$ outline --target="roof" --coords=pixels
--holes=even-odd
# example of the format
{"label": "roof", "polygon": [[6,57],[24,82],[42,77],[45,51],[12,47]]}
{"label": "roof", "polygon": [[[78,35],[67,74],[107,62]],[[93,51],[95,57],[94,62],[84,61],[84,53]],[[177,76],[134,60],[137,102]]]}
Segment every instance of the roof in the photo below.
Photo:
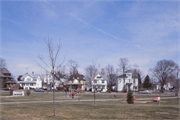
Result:
{"label": "roof", "polygon": [[0,77],[5,77],[1,72],[0,73]]}
{"label": "roof", "polygon": [[118,79],[120,77],[121,78],[125,77],[126,78],[127,77],[126,74],[121,74],[123,75],[118,76]]}
{"label": "roof", "polygon": [[23,82],[19,82],[22,83],[37,83],[34,81],[21,81]]}
{"label": "roof", "polygon": [[[1,68],[0,73],[0,77],[10,78],[14,78],[11,76],[11,74],[7,69],[8,68]],[[8,73],[8,74],[7,75],[7,73]],[[10,75],[9,75],[9,74],[10,74]]]}
{"label": "roof", "polygon": [[41,75],[37,74],[29,74],[28,73],[24,74],[21,78],[22,81],[26,76],[29,76],[33,78],[33,79],[37,79],[38,77],[39,76]]}
{"label": "roof", "polygon": [[107,80],[107,76],[106,75],[98,74],[94,77],[101,77],[106,80]]}
{"label": "roof", "polygon": [[84,75],[77,73],[78,74],[71,75],[69,79],[67,80],[73,80],[73,78],[76,79],[79,77],[79,80],[84,80],[85,82],[84,77]]}
{"label": "roof", "polygon": [[8,68],[1,68],[1,72],[3,73],[7,73],[12,74],[6,69]]}
{"label": "roof", "polygon": [[124,72],[126,73],[132,73],[132,71],[131,70],[127,70],[127,71]]}
{"label": "roof", "polygon": [[12,80],[10,81],[5,82],[7,83],[18,83],[16,81]]}

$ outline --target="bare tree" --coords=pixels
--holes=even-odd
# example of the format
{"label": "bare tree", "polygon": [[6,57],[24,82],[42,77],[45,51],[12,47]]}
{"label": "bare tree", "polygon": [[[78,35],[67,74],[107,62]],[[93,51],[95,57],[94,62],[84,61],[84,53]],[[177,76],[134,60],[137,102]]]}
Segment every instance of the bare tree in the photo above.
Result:
{"label": "bare tree", "polygon": [[108,81],[109,91],[110,94],[112,85],[113,84],[116,82],[117,78],[117,73],[114,69],[113,65],[108,65],[106,68],[107,73],[106,71],[108,77]]}
{"label": "bare tree", "polygon": [[106,74],[106,68],[101,68],[101,74],[104,75]]}
{"label": "bare tree", "polygon": [[[150,71],[155,78],[159,81],[161,85],[161,89],[163,89],[164,86],[167,82],[168,78],[174,74],[176,74],[176,73],[179,69],[178,63],[177,65],[174,61],[170,60],[160,60],[162,61],[158,61],[156,65],[152,68],[151,67]],[[163,90],[162,91],[163,93]]]}
{"label": "bare tree", "polygon": [[91,82],[94,76],[95,78],[95,75],[93,75],[98,73],[98,69],[93,66],[94,65],[89,65],[89,66],[85,68],[86,80],[88,81],[89,85],[90,86],[91,86]]}
{"label": "bare tree", "polygon": [[[95,79],[94,78],[96,74],[95,68],[96,70],[96,64],[97,60],[92,60],[93,72],[93,80],[95,84]],[[94,90],[94,105],[96,105],[96,100],[95,99],[96,99],[95,95],[96,87],[97,86],[93,85]]]}
{"label": "bare tree", "polygon": [[134,64],[132,69],[131,70],[132,72],[133,82],[135,85],[135,78],[138,78],[138,88],[141,88],[141,83],[142,81],[140,80],[144,78],[142,78],[143,74],[141,70],[140,70],[138,65],[136,64]]}
{"label": "bare tree", "polygon": [[120,58],[119,60],[119,64],[118,64],[120,71],[122,71],[124,77],[123,80],[123,87],[125,87],[125,76],[124,75],[126,70],[128,70],[128,62],[129,62],[127,58]]}
{"label": "bare tree", "polygon": [[7,68],[7,66],[6,61],[2,58],[0,58],[0,68]]}
{"label": "bare tree", "polygon": [[[62,63],[58,64],[59,51],[60,51],[62,45],[61,45],[60,41],[56,44],[57,46],[55,47],[53,43],[52,38],[51,40],[48,36],[48,38],[44,38],[45,44],[46,42],[47,52],[48,50],[49,63],[44,60],[41,54],[38,53],[38,57],[40,61],[39,63],[39,61],[35,61],[37,64],[39,66],[46,71],[52,75],[52,81],[53,87],[54,89],[55,81],[56,72],[59,67],[61,67],[64,62],[65,58],[64,59]],[[53,88],[53,106],[54,116],[56,116],[55,109],[55,92]],[[40,63],[41,61],[41,65]]]}
{"label": "bare tree", "polygon": [[77,62],[73,60],[69,60],[68,63],[69,68],[70,66],[69,71],[70,76],[73,75],[77,74],[78,72],[78,66],[79,66]]}

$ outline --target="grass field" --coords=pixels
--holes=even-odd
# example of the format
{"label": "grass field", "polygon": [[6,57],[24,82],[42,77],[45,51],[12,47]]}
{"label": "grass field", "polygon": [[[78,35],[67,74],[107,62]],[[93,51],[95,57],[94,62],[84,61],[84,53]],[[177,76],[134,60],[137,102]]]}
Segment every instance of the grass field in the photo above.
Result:
{"label": "grass field", "polygon": [[[71,99],[67,100],[70,102],[66,102],[68,101],[64,99],[59,99],[59,98],[64,96],[64,94],[60,93],[56,93],[56,117],[53,117],[53,103],[51,102],[30,103],[12,104],[6,104],[0,105],[1,109],[1,119],[15,119],[19,120],[26,119],[40,120],[45,119],[45,120],[54,119],[179,119],[179,98],[161,100],[161,104],[159,107],[158,102],[147,101],[147,103],[143,104],[144,103],[127,104],[126,102],[122,102],[122,100],[112,101],[97,101],[95,107],[93,101],[71,101]],[[1,102],[14,102],[37,101],[41,101],[42,99],[41,93],[31,93],[31,95],[29,96],[19,97],[5,98],[1,98]],[[101,94],[103,95],[97,95],[96,98],[99,99],[118,99],[113,97],[115,96],[113,95],[105,95]],[[43,93],[43,101],[47,101],[52,100],[52,93]],[[89,94],[91,95],[83,95],[81,100],[84,100],[93,99],[93,94]],[[116,96],[121,99],[127,98],[123,95]],[[5,92],[0,95],[8,96],[10,94],[7,92]],[[152,98],[152,96],[148,96],[144,95],[145,96],[141,96],[141,98]]]}

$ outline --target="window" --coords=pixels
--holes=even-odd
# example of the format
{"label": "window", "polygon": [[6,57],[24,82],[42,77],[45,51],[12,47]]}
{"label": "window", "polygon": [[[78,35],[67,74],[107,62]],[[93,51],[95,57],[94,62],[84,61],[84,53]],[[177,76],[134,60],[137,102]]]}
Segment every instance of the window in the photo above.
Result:
{"label": "window", "polygon": [[30,83],[30,86],[33,86],[33,83]]}
{"label": "window", "polygon": [[27,81],[31,81],[31,79],[29,78],[27,78]]}
{"label": "window", "polygon": [[130,78],[129,81],[130,83]]}
{"label": "window", "polygon": [[102,80],[102,83],[104,83],[104,80]]}
{"label": "window", "polygon": [[94,83],[97,83],[97,80],[94,80]]}
{"label": "window", "polygon": [[98,86],[98,89],[100,89],[100,86]]}
{"label": "window", "polygon": [[102,77],[98,77],[96,78],[100,78]]}

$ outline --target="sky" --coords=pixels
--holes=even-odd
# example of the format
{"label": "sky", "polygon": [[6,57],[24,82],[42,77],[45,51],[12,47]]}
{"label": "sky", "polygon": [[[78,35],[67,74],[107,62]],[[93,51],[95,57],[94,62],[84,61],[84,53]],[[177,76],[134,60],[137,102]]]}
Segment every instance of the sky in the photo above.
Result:
{"label": "sky", "polygon": [[104,0],[92,0],[82,1],[84,0],[50,1],[45,0],[37,1],[32,0],[26,1],[11,1],[5,0],[7,1],[1,1],[1,30],[0,53],[1,58],[6,60],[8,70],[17,78],[20,75],[33,72],[37,74],[45,74],[45,71],[36,64],[38,53],[42,54],[45,61],[49,62],[48,54],[44,40],[46,38],[52,38],[54,45],[60,40],[62,45],[58,62],[61,63],[65,57],[64,65],[67,66],[67,62],[71,59],[77,61],[79,65],[79,71],[84,74],[84,70],[87,66],[91,65],[93,60],[97,61],[101,68],[106,67],[109,63],[118,69],[119,58],[128,58],[130,64],[132,65],[137,64],[144,75],[149,74],[149,69],[155,66],[157,62],[164,59],[171,60],[177,63],[180,63],[179,57],[180,49],[179,29],[180,27],[180,2],[175,0],[173,1],[155,1],[157,0],[149,1],[140,1]]}

